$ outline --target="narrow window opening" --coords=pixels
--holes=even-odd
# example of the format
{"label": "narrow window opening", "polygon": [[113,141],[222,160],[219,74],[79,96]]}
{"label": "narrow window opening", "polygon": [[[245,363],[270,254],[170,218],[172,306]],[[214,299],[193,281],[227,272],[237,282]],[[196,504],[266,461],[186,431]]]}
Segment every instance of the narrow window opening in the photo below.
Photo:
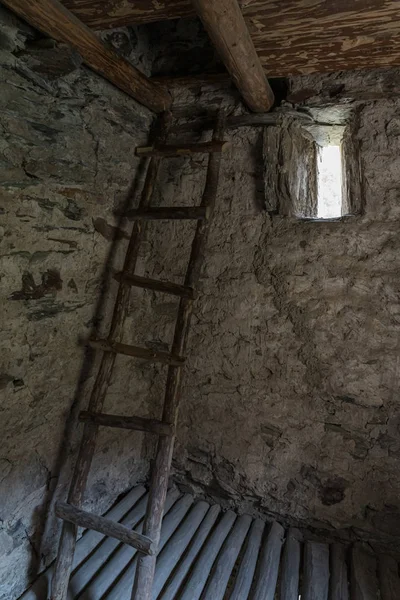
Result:
{"label": "narrow window opening", "polygon": [[342,152],[341,145],[329,145],[325,146],[319,146],[317,156],[317,219],[334,219],[342,216],[342,191],[343,187],[342,160]]}

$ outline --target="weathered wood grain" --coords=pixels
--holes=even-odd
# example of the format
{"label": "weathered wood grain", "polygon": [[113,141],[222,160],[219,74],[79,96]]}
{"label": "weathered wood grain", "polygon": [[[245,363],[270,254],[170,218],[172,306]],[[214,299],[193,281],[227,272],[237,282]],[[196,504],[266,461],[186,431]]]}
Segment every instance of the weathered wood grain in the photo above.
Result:
{"label": "weathered wood grain", "polygon": [[[193,497],[186,493],[171,509],[163,521],[159,545],[160,553],[164,547],[168,542],[178,528],[188,512],[193,502]],[[136,555],[134,560],[130,564],[121,577],[106,595],[107,600],[126,600],[129,598],[138,564],[138,555]],[[100,598],[98,595],[86,600],[94,600],[94,598]],[[138,600],[139,596],[134,599]]]}
{"label": "weathered wood grain", "polygon": [[208,503],[201,501],[195,505],[169,541],[157,558],[156,572],[152,592],[152,598],[158,598],[160,593],[171,574],[179,563],[181,558],[205,516],[210,507]]}
{"label": "weathered wood grain", "polygon": [[214,563],[236,519],[236,514],[232,511],[227,511],[219,522],[206,542],[196,563],[188,578],[183,591],[179,600],[199,600],[203,595],[203,591]]}
{"label": "weathered wood grain", "polygon": [[328,600],[329,578],[330,574],[329,567],[329,544],[307,541],[305,544],[303,589],[302,597],[305,600]]}
{"label": "weathered wood grain", "polygon": [[113,342],[103,339],[89,339],[89,345],[93,348],[106,352],[125,355],[134,357],[149,361],[150,362],[158,362],[170,365],[179,366],[184,364],[184,358],[177,356],[177,355],[162,351],[158,351],[117,342]]}
{"label": "weathered wood grain", "polygon": [[155,555],[156,551],[156,547],[152,540],[146,536],[133,531],[117,522],[88,512],[77,508],[67,503],[61,502],[56,504],[55,511],[57,516],[62,519],[88,529],[94,530],[107,536],[112,537],[120,541],[133,547],[139,551],[147,555]]}
{"label": "weathered wood grain", "polygon": [[195,154],[205,154],[215,152],[224,152],[230,145],[228,141],[209,141],[211,142],[189,143],[174,144],[140,147],[136,148],[136,156],[160,156],[164,157],[185,156],[189,156]]}
{"label": "weathered wood grain", "polygon": [[[164,502],[168,484],[168,479],[174,444],[174,436],[160,438],[158,443],[156,457],[152,471],[149,504],[143,530],[145,535],[158,542],[160,534]],[[199,280],[204,258],[204,254],[209,228],[209,219],[198,221],[184,282],[185,286],[195,289]],[[183,370],[181,366],[176,367],[170,366],[168,370],[162,420],[175,426],[178,418]],[[184,355],[187,343],[193,307],[193,300],[182,298],[179,305],[172,349],[172,354],[179,356]],[[155,558],[140,556],[132,593],[132,600],[150,600],[152,583],[155,570]],[[209,155],[206,182],[200,206],[209,211],[211,219],[214,208],[217,194],[221,159],[221,153],[214,153]],[[224,113],[220,112],[213,135],[213,141],[221,141],[223,138],[225,119]]]}
{"label": "weathered wood grain", "polygon": [[[96,574],[92,572],[92,576],[87,584],[81,593],[77,594],[80,600],[92,600],[102,598],[109,589],[116,581],[120,581],[128,569],[137,559],[138,554],[136,549],[130,546],[124,544],[116,543],[113,551],[109,553],[108,558],[104,561],[102,566]],[[165,507],[166,520],[172,511],[176,514],[177,508],[187,508],[190,504],[190,499],[184,496],[179,498],[180,495],[175,488],[168,492]],[[135,527],[136,533],[142,533],[143,522],[142,519]],[[89,563],[93,557],[90,555]],[[108,543],[112,538],[107,538]],[[75,580],[73,575],[72,580]]]}
{"label": "weathered wood grain", "polygon": [[380,591],[382,600],[398,600],[400,597],[400,589],[399,566],[397,562],[393,557],[386,555],[381,555],[379,558],[379,569]]}
{"label": "weathered wood grain", "polygon": [[299,596],[300,559],[301,553],[301,548],[299,539],[299,532],[294,529],[289,529],[286,536],[282,560],[282,567],[280,591],[280,600],[298,600]]}
{"label": "weathered wood grain", "polygon": [[265,523],[259,519],[255,519],[252,524],[249,533],[247,537],[246,546],[235,581],[230,600],[246,600],[249,596],[254,574],[256,567],[263,534],[265,526]]}
{"label": "weathered wood grain", "polygon": [[274,95],[270,87],[246,24],[237,0],[195,0],[191,0],[217,52],[248,107],[255,112],[267,112],[272,106],[274,102]]}
{"label": "weathered wood grain", "polygon": [[[334,3],[323,0],[287,0],[280,2],[273,0],[241,1],[244,17],[263,66],[270,77],[288,76],[293,74],[336,71],[348,69],[367,68],[400,64],[400,3],[396,0],[338,0]],[[101,29],[129,24],[151,22],[195,15],[190,0],[137,0],[131,3],[120,0],[63,0],[65,4],[85,22],[92,27]]]}
{"label": "weathered wood grain", "polygon": [[[94,455],[98,431],[98,426],[90,421],[85,423],[68,495],[68,503],[78,507],[82,504],[90,468]],[[66,600],[67,596],[68,582],[71,571],[76,541],[77,527],[73,523],[64,522],[62,529],[52,583],[51,600]],[[98,413],[102,412],[103,405],[112,375],[116,356],[114,352],[107,351],[103,354],[90,397],[88,408],[89,412]],[[116,340],[121,339],[130,299],[130,287],[120,283],[111,321],[108,340]],[[145,228],[145,223],[135,222],[133,226],[123,268],[123,272],[133,274],[135,270],[140,244]],[[139,206],[144,207],[149,205],[153,195],[155,181],[160,164],[160,158],[152,158],[149,162],[145,181],[141,195]],[[171,119],[170,113],[166,112],[161,116],[159,131],[160,141],[165,142]]]}
{"label": "weathered wood grain", "polygon": [[230,576],[252,521],[252,518],[248,515],[241,515],[236,521],[217,558],[205,590],[202,596],[203,600],[222,600],[224,599]]}
{"label": "weathered wood grain", "polygon": [[114,275],[114,279],[120,282],[122,281],[127,285],[160,292],[182,297],[193,299],[195,298],[195,293],[193,289],[179,284],[143,277],[136,275],[132,275],[119,272]]}
{"label": "weathered wood grain", "polygon": [[127,2],[120,0],[64,0],[63,4],[80,17],[80,19],[91,27],[98,29],[103,29],[123,26],[128,23],[132,24],[137,23],[146,23],[185,17],[194,16],[195,12],[189,0],[138,0]]}
{"label": "weathered wood grain", "polygon": [[213,505],[207,513],[192,541],[188,550],[174,572],[172,577],[166,585],[161,593],[157,598],[157,600],[174,600],[182,583],[198,555],[215,523],[220,511],[220,505]]}
{"label": "weathered wood grain", "polygon": [[[70,591],[77,592],[76,580],[87,582],[98,569],[98,565],[103,563],[105,558],[96,564],[95,569],[91,573],[89,564],[98,553],[108,556],[111,553],[103,552],[109,544],[114,544],[118,546],[119,542],[112,538],[105,539],[103,534],[93,530],[86,531],[77,543],[76,550],[74,555],[73,566],[76,571],[70,582]],[[120,521],[127,512],[138,514],[142,506],[142,516],[145,511],[145,502],[143,502],[146,490],[142,485],[134,488],[119,502],[108,511],[105,516],[115,521]],[[31,587],[21,596],[21,600],[37,600],[40,598],[48,598],[53,572],[53,565],[44,571]],[[126,523],[123,519],[122,523],[126,525]],[[89,560],[86,560],[89,555]],[[79,588],[82,589],[83,585]]]}
{"label": "weathered wood grain", "polygon": [[[72,575],[69,584],[69,592],[72,592],[73,596],[78,596],[93,578],[97,572],[101,570],[116,550],[120,546],[120,542],[114,538],[108,537],[103,540],[103,543],[98,545],[93,552],[89,552],[83,567],[75,571]],[[138,524],[144,516],[148,498],[147,493],[124,517],[121,522],[124,526],[133,529],[137,528]],[[129,546],[126,547],[132,552],[136,552],[136,550]],[[175,501],[179,495],[174,489]],[[99,535],[97,532],[91,531],[87,533]],[[77,547],[76,555],[79,548],[79,541]]]}
{"label": "weathered wood grain", "polygon": [[281,552],[284,539],[284,529],[278,522],[272,522],[268,535],[261,552],[258,567],[258,574],[256,575],[254,593],[251,600],[274,600],[278,576]]}
{"label": "weathered wood grain", "polygon": [[352,550],[351,559],[351,596],[352,600],[375,600],[379,598],[378,593],[377,564],[376,557],[363,549],[362,544],[355,544]]}
{"label": "weathered wood grain", "polygon": [[170,425],[154,419],[132,416],[117,415],[102,413],[91,413],[87,411],[81,411],[79,418],[80,421],[91,421],[101,426],[105,426],[119,428],[141,431],[162,435],[173,435],[173,429]]}
{"label": "weathered wood grain", "polygon": [[349,596],[349,584],[348,571],[346,561],[346,547],[342,544],[336,543],[331,545],[330,552],[330,600],[348,600]]}
{"label": "weathered wood grain", "polygon": [[4,0],[4,4],[36,28],[57,40],[68,44],[77,50],[86,64],[92,69],[110,81],[119,88],[155,112],[161,112],[167,109],[171,104],[171,98],[167,90],[153,83],[132,65],[103,43],[94,33],[63,5],[57,0],[37,0],[33,2],[29,0]]}

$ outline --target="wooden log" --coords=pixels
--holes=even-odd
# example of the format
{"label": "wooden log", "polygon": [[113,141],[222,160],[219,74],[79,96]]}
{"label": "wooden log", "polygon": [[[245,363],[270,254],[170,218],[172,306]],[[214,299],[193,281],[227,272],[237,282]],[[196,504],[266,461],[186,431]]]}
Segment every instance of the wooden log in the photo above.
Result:
{"label": "wooden log", "polygon": [[173,426],[155,419],[151,419],[134,416],[131,417],[107,414],[103,413],[97,414],[86,411],[81,411],[79,418],[80,421],[91,421],[101,426],[114,427],[154,433],[160,435],[173,435]]}
{"label": "wooden log", "polygon": [[329,580],[329,545],[323,543],[307,541],[305,544],[304,563],[304,574],[302,598],[305,600],[328,600]]}
{"label": "wooden log", "polygon": [[[72,574],[69,584],[69,591],[72,592],[73,597],[79,596],[96,574],[100,572],[111,558],[120,545],[120,541],[114,538],[108,537],[92,552],[85,557],[87,559],[83,565]],[[145,513],[149,494],[145,494],[141,499],[121,520],[121,524],[131,530],[135,529],[139,534],[140,532],[138,525]],[[132,554],[137,551],[130,546],[126,546]],[[115,571],[114,576],[119,575]],[[180,495],[177,493],[175,499]],[[77,551],[79,546],[79,541],[77,545]],[[88,532],[97,534],[97,532]]]}
{"label": "wooden log", "polygon": [[162,157],[189,156],[195,154],[209,154],[215,152],[224,152],[230,145],[228,141],[210,141],[212,142],[194,143],[190,143],[175,145],[162,145],[142,147],[136,147],[136,156],[157,156]]}
{"label": "wooden log", "polygon": [[236,519],[236,514],[232,511],[227,511],[223,516],[206,542],[202,550],[200,555],[196,561],[193,569],[189,575],[179,600],[199,600],[202,595],[204,589],[215,560],[219,553],[228,535],[231,530]]}
{"label": "wooden log", "polygon": [[[275,111],[268,113],[249,113],[241,115],[227,117],[226,124],[226,129],[233,129],[241,127],[264,127],[270,125],[279,125],[283,117],[290,117],[298,120],[302,122],[313,122],[313,118],[306,113],[294,110],[286,110],[284,111]],[[199,117],[188,121],[187,123],[176,124],[171,128],[171,132],[176,133],[189,133],[206,131],[212,129],[216,118],[210,117]]]}
{"label": "wooden log", "polygon": [[[85,425],[68,495],[68,502],[75,506],[80,506],[83,500],[87,480],[95,449],[98,430],[98,425],[89,421]],[[67,596],[68,582],[71,571],[78,527],[72,523],[64,522],[62,529],[51,589],[51,600],[66,600]],[[89,412],[101,413],[113,371],[116,356],[115,352],[104,352],[91,393],[88,408]],[[121,338],[123,334],[124,325],[130,302],[130,288],[120,284],[118,291],[110,326],[109,339],[117,340]],[[135,269],[141,240],[145,229],[145,224],[136,222],[133,227],[122,271],[133,274]],[[149,163],[145,181],[140,200],[140,206],[144,207],[149,205],[153,196],[154,186],[160,163],[160,158],[152,158]],[[159,133],[160,141],[165,142],[171,119],[170,113],[164,113],[159,124]]]}
{"label": "wooden log", "polygon": [[[116,505],[106,512],[104,517],[115,522],[121,522],[121,524],[132,529],[144,513],[147,499],[145,486],[136,486]],[[85,561],[85,569],[87,563],[86,559],[92,552],[100,542],[105,542],[104,535],[94,530],[88,530],[82,538],[78,541],[73,563],[73,568],[76,569],[79,565]]]}
{"label": "wooden log", "polygon": [[200,500],[193,508],[170,540],[157,558],[157,567],[152,592],[154,598],[158,598],[160,593],[171,574],[179,563],[181,557],[188,546],[210,507],[208,503]]}
{"label": "wooden log", "polygon": [[[104,544],[106,547],[104,553],[101,545],[97,552],[89,557],[87,563],[81,573],[81,584],[71,588],[75,597],[78,597],[82,600],[94,600],[94,598],[101,598],[110,587],[124,572],[135,559],[138,553],[136,549],[128,545],[125,545],[112,538],[107,538]],[[122,523],[128,527],[133,527],[137,533],[142,533],[143,521],[138,519],[138,512],[127,515],[127,520]],[[175,488],[168,490],[165,508],[166,515],[180,498],[180,492]],[[144,504],[140,502],[140,518],[142,518],[145,512],[148,496],[146,496]],[[71,577],[71,582],[76,583],[75,574]],[[88,571],[86,574],[86,567]]]}
{"label": "wooden log", "polygon": [[89,341],[89,345],[93,348],[116,354],[121,354],[138,358],[152,362],[159,362],[165,364],[176,366],[184,365],[185,359],[179,356],[166,352],[153,350],[136,346],[116,342],[112,342],[102,339],[93,339]]}
{"label": "wooden log", "polygon": [[253,580],[258,558],[265,526],[265,523],[259,519],[255,519],[253,522],[249,532],[245,551],[242,559],[240,565],[234,585],[230,600],[244,600],[248,598]]}
{"label": "wooden log", "polygon": [[[155,462],[152,470],[149,505],[144,527],[144,534],[153,539],[158,540],[160,533],[164,501],[168,483],[168,479],[174,444],[174,437],[162,437],[158,442]],[[204,257],[204,252],[209,229],[209,220],[198,221],[192,247],[187,270],[184,285],[195,289],[199,279]],[[162,421],[176,425],[178,417],[181,392],[182,374],[182,368],[170,366],[168,370]],[[151,592],[156,560],[152,557],[140,557],[132,593],[132,600],[151,600]],[[182,298],[180,302],[172,347],[172,353],[176,355],[183,355],[186,348],[193,306],[193,300]],[[201,202],[201,206],[209,210],[211,218],[214,208],[217,194],[221,157],[220,153],[209,154],[206,182]],[[222,140],[224,131],[225,115],[221,112],[218,117],[213,136],[214,141]]]}
{"label": "wooden log", "polygon": [[330,570],[331,574],[330,579],[330,600],[349,600],[349,595],[348,572],[346,561],[346,547],[342,544],[336,543],[331,545],[330,554]]}
{"label": "wooden log", "polygon": [[201,599],[208,600],[223,600],[226,594],[227,585],[237,558],[249,529],[252,519],[249,515],[241,515],[236,521],[219,554]]}
{"label": "wooden log", "polygon": [[253,596],[253,600],[274,600],[278,576],[281,551],[284,539],[285,531],[283,527],[278,522],[273,522],[270,529],[265,545],[261,552],[259,566],[258,576],[255,582],[255,587]]}
{"label": "wooden log", "polygon": [[117,522],[111,520],[79,509],[67,503],[60,502],[55,505],[56,515],[63,520],[73,523],[78,526],[93,530],[116,539],[137,549],[138,551],[151,556],[155,555],[157,551],[157,545],[148,537],[133,531]]}
{"label": "wooden log", "polygon": [[134,209],[127,211],[126,216],[129,220],[205,220],[209,218],[209,210],[205,207],[201,206],[197,207],[188,206],[190,207],[155,207],[147,209]]}
{"label": "wooden log", "polygon": [[282,565],[282,570],[280,590],[280,600],[298,600],[299,596],[299,586],[300,564],[301,549],[299,540],[300,534],[297,530],[290,528],[287,533],[284,547]]}
{"label": "wooden log", "polygon": [[351,558],[351,600],[376,600],[378,596],[377,562],[375,556],[363,548],[362,544],[357,543],[352,547]]}
{"label": "wooden log", "polygon": [[208,512],[195,535],[195,536],[183,558],[179,563],[176,568],[171,579],[166,585],[157,600],[174,600],[177,596],[178,591],[180,588],[182,583],[197,557],[203,545],[215,523],[220,511],[220,507],[217,505],[213,505]]}
{"label": "wooden log", "polygon": [[397,562],[393,557],[386,555],[381,555],[379,558],[379,574],[380,586],[381,600],[399,600],[400,596],[400,589],[399,566]]}
{"label": "wooden log", "polygon": [[166,282],[136,275],[132,275],[119,272],[114,275],[114,279],[120,282],[123,282],[127,285],[161,292],[185,298],[194,299],[196,294],[192,288],[170,282]]}
{"label": "wooden log", "polygon": [[[74,576],[70,580],[70,589],[75,594],[79,594],[75,580],[79,574],[88,573],[89,569],[89,575],[85,582],[91,578],[88,562],[92,560],[92,557],[98,553],[99,548],[104,548],[108,541],[116,544],[120,543],[112,538],[104,539],[104,535],[94,530],[87,531],[77,542],[73,563],[73,567],[76,571]],[[147,491],[143,486],[138,486],[134,488],[106,513],[106,517],[115,521],[120,521],[124,516],[133,506],[136,508],[140,505],[141,499]],[[50,588],[53,571],[53,565],[46,570],[42,574],[26,592],[21,596],[21,600],[37,600],[40,598],[47,598]],[[85,560],[90,555],[89,561]],[[145,507],[143,507],[143,515],[145,511]],[[94,573],[99,569],[95,568]]]}
{"label": "wooden log", "polygon": [[107,46],[83,23],[57,0],[36,0],[32,2],[28,0],[4,0],[5,5],[42,32],[59,41],[67,43],[78,51],[86,65],[107,79],[119,88],[155,112],[161,112],[169,108],[171,104],[171,98],[167,90],[153,83],[132,65]]}
{"label": "wooden log", "polygon": [[[185,517],[193,502],[193,497],[186,493],[171,509],[163,521],[159,546],[160,553],[178,528]],[[138,559],[140,555],[136,555],[134,560],[131,562],[121,578],[113,585],[111,590],[107,592],[107,600],[126,600],[132,588],[135,575],[137,569]],[[95,598],[100,598],[96,594]]]}
{"label": "wooden log", "polygon": [[[241,7],[254,44],[264,68],[270,77],[285,77],[297,74],[337,72],[342,70],[393,66],[400,64],[400,49],[399,28],[400,8],[398,0],[351,0],[339,3],[322,0],[287,0],[283,3],[275,0],[250,1],[240,0]],[[130,3],[123,0],[104,0],[100,3],[96,0],[64,0],[65,4],[91,26],[100,29],[193,16],[195,12],[191,0],[160,0],[155,3],[148,0],[136,0]]]}
{"label": "wooden log", "polygon": [[274,102],[274,96],[269,84],[245,22],[237,0],[220,0],[216,2],[212,0],[192,0],[195,9],[227,69],[249,108],[255,112],[267,112],[272,106]]}

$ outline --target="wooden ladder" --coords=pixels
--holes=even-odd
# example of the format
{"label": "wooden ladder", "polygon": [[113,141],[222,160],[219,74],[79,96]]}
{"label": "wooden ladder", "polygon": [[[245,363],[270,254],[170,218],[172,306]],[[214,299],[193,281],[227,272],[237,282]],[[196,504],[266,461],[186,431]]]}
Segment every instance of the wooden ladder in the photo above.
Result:
{"label": "wooden ladder", "polygon": [[[104,352],[89,401],[88,410],[80,413],[79,420],[84,423],[81,443],[74,470],[66,503],[58,502],[55,507],[56,515],[63,520],[63,524],[52,583],[51,600],[66,600],[74,553],[78,526],[95,530],[132,546],[140,552],[131,599],[150,600],[174,443],[178,415],[183,368],[196,287],[199,280],[210,223],[216,200],[222,152],[227,144],[222,141],[225,124],[223,112],[219,111],[211,142],[194,144],[166,145],[171,113],[163,113],[155,145],[137,149],[137,155],[150,157],[145,180],[138,208],[127,212],[127,216],[134,221],[123,269],[115,277],[119,284],[108,338],[91,340],[89,345]],[[90,468],[94,454],[97,435],[99,426],[120,427],[153,433],[159,436],[149,491],[149,496],[142,535],[116,522],[81,509]],[[168,365],[167,383],[161,420],[105,414],[102,410],[118,353]],[[138,252],[147,221],[155,219],[195,219],[197,224],[185,279],[183,285],[146,278],[135,274]],[[178,296],[180,300],[171,352],[162,352],[125,344],[121,341],[132,286],[154,290]],[[155,182],[162,157],[200,153],[209,153],[206,182],[200,207],[151,207]]]}

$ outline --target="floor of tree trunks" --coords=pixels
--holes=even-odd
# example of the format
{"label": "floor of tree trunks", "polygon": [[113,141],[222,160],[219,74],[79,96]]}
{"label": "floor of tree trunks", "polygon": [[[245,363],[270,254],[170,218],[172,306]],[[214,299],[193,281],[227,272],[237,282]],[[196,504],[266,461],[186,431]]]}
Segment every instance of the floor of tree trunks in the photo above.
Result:
{"label": "floor of tree trunks", "polygon": [[[153,600],[300,600],[400,600],[399,564],[389,555],[375,555],[366,544],[341,545],[303,539],[302,533],[295,529],[286,529],[278,522],[269,522],[246,515],[238,515],[232,511],[223,511],[219,505],[206,502],[172,488],[168,493],[153,591]],[[93,531],[86,531],[78,542],[74,559],[74,568],[69,587],[69,600],[130,600],[138,553],[131,547]],[[140,532],[147,502],[147,490],[142,486],[137,486],[121,499],[105,515]],[[32,587],[21,596],[21,600],[48,600],[52,571],[51,566],[39,578]]]}

